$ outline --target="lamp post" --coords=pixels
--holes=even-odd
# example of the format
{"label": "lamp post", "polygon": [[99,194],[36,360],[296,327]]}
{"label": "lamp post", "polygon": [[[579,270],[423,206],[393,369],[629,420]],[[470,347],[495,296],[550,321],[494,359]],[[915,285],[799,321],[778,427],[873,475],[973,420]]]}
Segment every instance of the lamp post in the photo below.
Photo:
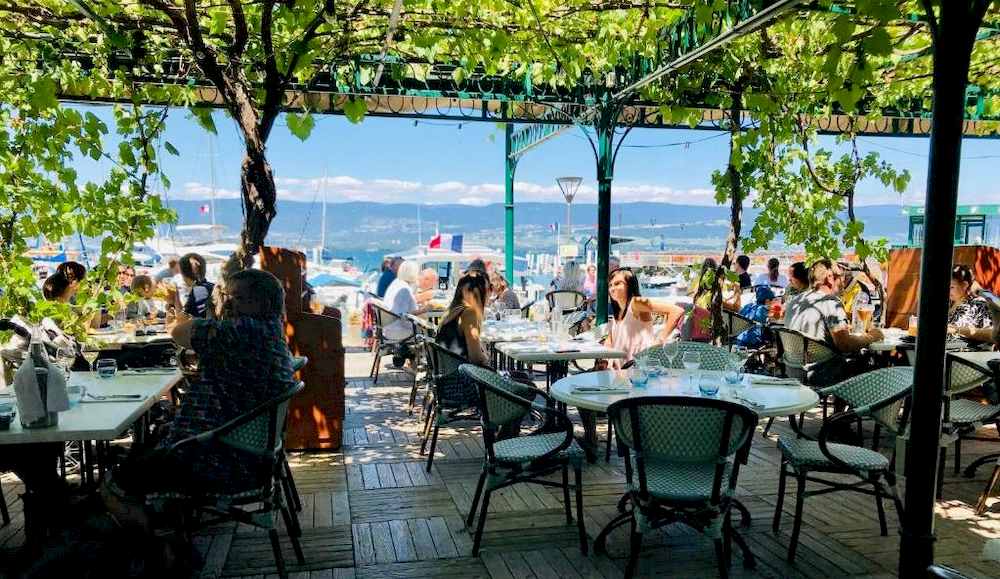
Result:
{"label": "lamp post", "polygon": [[[572,242],[571,208],[571,204],[582,182],[582,178],[578,177],[559,177],[556,181],[567,203],[566,230],[568,241]],[[560,257],[557,254],[557,259]]]}

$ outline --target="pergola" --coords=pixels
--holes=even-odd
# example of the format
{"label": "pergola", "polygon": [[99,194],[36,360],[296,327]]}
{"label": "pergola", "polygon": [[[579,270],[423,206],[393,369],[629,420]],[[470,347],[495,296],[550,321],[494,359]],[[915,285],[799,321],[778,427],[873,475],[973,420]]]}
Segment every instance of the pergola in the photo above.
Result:
{"label": "pergola", "polygon": [[[518,161],[533,148],[571,127],[587,127],[597,134],[592,143],[598,184],[598,319],[606,318],[612,189],[618,129],[689,127],[663,117],[658,103],[643,99],[643,90],[749,34],[759,31],[784,18],[847,16],[865,22],[854,3],[835,4],[800,0],[755,1],[732,1],[706,25],[693,8],[660,32],[656,58],[636,58],[611,79],[587,77],[570,89],[533,85],[531,73],[489,74],[481,70],[459,76],[453,63],[408,60],[388,53],[334,62],[318,60],[323,71],[306,84],[289,86],[281,109],[329,114],[351,114],[348,107],[363,98],[369,116],[505,122],[505,182],[506,272],[513,273],[515,189],[514,177]],[[933,563],[933,515],[936,463],[925,458],[937,455],[944,376],[946,309],[952,254],[962,136],[996,137],[998,118],[987,111],[986,100],[995,95],[989,87],[966,87],[974,42],[988,42],[1000,33],[1000,24],[979,29],[990,0],[943,1],[939,11],[905,17],[899,24],[933,36],[933,48],[906,56],[907,60],[932,59],[932,93],[912,100],[910,105],[871,111],[860,121],[836,113],[812,119],[819,131],[831,134],[849,130],[863,134],[891,136],[929,136],[930,149],[919,307],[919,335],[911,416],[915,425],[908,441],[906,472],[906,503],[899,560],[901,576],[916,577]],[[139,82],[160,85],[180,84],[192,88],[199,105],[223,106],[219,88],[178,59],[162,63],[159,74],[136,77]],[[701,121],[695,128],[718,129],[723,112],[696,99],[683,104],[700,111]],[[59,98],[72,101],[116,100],[116,96],[86,95],[64,90]],[[88,66],[86,55],[72,55]],[[396,8],[389,25],[400,18]],[[86,14],[86,1],[76,2]]]}

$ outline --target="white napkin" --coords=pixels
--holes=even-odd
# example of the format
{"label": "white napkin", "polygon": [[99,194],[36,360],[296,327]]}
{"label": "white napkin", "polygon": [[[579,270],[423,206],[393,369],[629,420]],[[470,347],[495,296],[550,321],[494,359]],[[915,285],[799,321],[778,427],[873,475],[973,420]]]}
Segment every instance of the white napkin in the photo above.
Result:
{"label": "white napkin", "polygon": [[752,376],[749,378],[750,384],[755,385],[781,386],[796,387],[800,386],[800,382],[797,380],[789,378],[784,378],[769,376]]}
{"label": "white napkin", "polygon": [[52,363],[47,358],[43,361],[48,372],[47,381],[47,406],[49,412],[60,412],[69,410],[69,401],[66,386],[66,378],[62,369]]}
{"label": "white napkin", "polygon": [[65,381],[62,371],[45,359],[43,363],[48,371],[46,404],[42,404],[36,373],[36,366],[32,355],[28,355],[14,376],[14,387],[17,398],[19,411],[25,423],[30,423],[46,416],[46,405],[49,412],[57,412],[69,410],[69,403]]}

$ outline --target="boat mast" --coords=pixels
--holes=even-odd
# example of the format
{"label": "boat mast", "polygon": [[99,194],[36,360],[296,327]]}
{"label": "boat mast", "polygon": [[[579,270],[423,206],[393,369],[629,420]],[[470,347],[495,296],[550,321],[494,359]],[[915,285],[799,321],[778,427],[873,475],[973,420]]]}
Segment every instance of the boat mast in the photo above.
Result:
{"label": "boat mast", "polygon": [[213,143],[214,139],[210,133],[208,140],[210,171],[211,190],[210,205],[210,217],[212,228],[212,235],[214,240],[218,240],[218,234],[216,228],[216,209],[215,205],[216,195],[216,183],[215,160]]}
{"label": "boat mast", "polygon": [[326,220],[327,216],[327,190],[326,186],[327,182],[327,169],[324,167],[324,175],[322,183],[323,191],[323,201],[321,217],[321,236],[319,253],[317,261],[322,265],[323,261],[323,254],[326,244],[326,232],[327,224]]}

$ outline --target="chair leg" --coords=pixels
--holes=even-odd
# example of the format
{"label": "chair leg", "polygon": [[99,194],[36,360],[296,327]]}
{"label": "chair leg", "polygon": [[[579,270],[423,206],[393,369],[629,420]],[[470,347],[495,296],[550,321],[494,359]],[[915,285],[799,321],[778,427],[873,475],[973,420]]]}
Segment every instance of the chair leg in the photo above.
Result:
{"label": "chair leg", "polygon": [[572,514],[572,506],[570,500],[569,479],[568,475],[569,467],[568,463],[563,464],[561,469],[563,497],[564,501],[564,510],[566,517],[566,524],[569,525],[573,523]]}
{"label": "chair leg", "polygon": [[610,462],[612,442],[613,436],[613,424],[609,419],[608,424],[607,434],[606,449],[606,455],[605,459],[606,463]]}
{"label": "chair leg", "polygon": [[777,499],[772,526],[772,531],[776,534],[779,532],[785,494],[787,473],[785,463],[783,462],[780,467]]}
{"label": "chair leg", "polygon": [[3,525],[5,526],[10,524],[10,519],[7,502],[5,497],[3,491],[2,485],[0,485],[0,517],[2,517]]}
{"label": "chair leg", "polygon": [[466,524],[467,528],[471,528],[475,518],[475,514],[477,509],[480,497],[482,493],[487,475],[487,469],[485,465],[480,475],[472,501],[470,510],[466,520]]}
{"label": "chair leg", "polygon": [[[735,541],[740,548],[743,558],[743,566],[747,569],[754,569],[756,566],[756,559],[743,537],[733,528],[730,519],[729,524],[729,536],[732,541]],[[731,552],[732,548],[731,544],[727,544],[727,549],[731,558]]]}
{"label": "chair leg", "polygon": [[960,473],[961,469],[961,455],[962,437],[959,435],[955,442],[953,474],[957,477]]}
{"label": "chair leg", "polygon": [[435,406],[426,413],[421,445],[420,452],[421,455],[425,454],[426,450],[426,446],[431,432],[432,425],[436,419],[437,408]]}
{"label": "chair leg", "polygon": [[371,370],[370,371],[370,377],[377,381],[377,375],[378,367],[381,357],[381,344],[379,341],[375,341],[373,345],[372,352],[374,358]]}
{"label": "chair leg", "polygon": [[431,472],[436,447],[436,443],[438,438],[440,425],[435,416],[432,437],[431,435],[430,446],[428,455],[427,472]]}
{"label": "chair leg", "polygon": [[880,447],[880,433],[881,425],[876,421],[873,431],[872,450],[878,451]]}
{"label": "chair leg", "polygon": [[277,569],[277,573],[281,579],[287,579],[288,576],[285,568],[283,556],[281,550],[280,540],[276,529],[272,528],[268,530],[268,532]]}
{"label": "chair leg", "polygon": [[589,543],[586,531],[586,526],[583,514],[582,470],[582,467],[579,463],[574,466],[576,508],[577,522],[581,545],[581,552],[587,556]]}
{"label": "chair leg", "polygon": [[642,533],[639,532],[636,520],[633,514],[630,526],[630,544],[629,555],[624,574],[625,579],[631,579],[635,573],[639,555],[642,545]]}
{"label": "chair leg", "polygon": [[897,521],[901,521],[903,517],[904,507],[897,491],[896,486],[896,480],[893,472],[887,470],[883,475],[885,479],[896,511]]}
{"label": "chair leg", "polygon": [[302,533],[297,520],[289,511],[288,507],[281,505],[280,509],[287,528],[289,529],[288,533],[297,560],[299,564],[306,563],[299,539]]}
{"label": "chair leg", "polygon": [[473,551],[472,556],[478,557],[488,509],[492,489],[486,489],[483,495],[481,509],[474,538]]}
{"label": "chair leg", "polygon": [[286,492],[289,504],[294,508],[295,512],[301,512],[303,507],[299,493],[287,460],[287,455],[282,455],[282,485]]}
{"label": "chair leg", "polygon": [[717,562],[718,570],[720,579],[728,579],[728,571],[727,558],[723,538],[717,538],[713,540]]}
{"label": "chair leg", "polygon": [[998,462],[977,503],[976,510],[976,515],[981,515],[985,512],[987,507],[986,503],[994,488],[1000,480],[1000,462]]}
{"label": "chair leg", "polygon": [[939,453],[939,459],[937,471],[936,492],[936,499],[940,500],[943,496],[944,474],[947,455],[947,447],[941,447]]}
{"label": "chair leg", "polygon": [[876,479],[873,483],[875,499],[879,521],[881,536],[887,536],[888,534],[885,511],[883,501],[883,490],[881,480]]}
{"label": "chair leg", "polygon": [[793,529],[789,545],[788,558],[788,562],[794,562],[802,521],[804,502],[804,496],[806,480],[806,472],[797,473],[797,493]]}
{"label": "chair leg", "polygon": [[762,437],[766,439],[772,426],[774,422],[774,417],[770,417],[772,418],[769,418],[767,423],[762,433]]}

